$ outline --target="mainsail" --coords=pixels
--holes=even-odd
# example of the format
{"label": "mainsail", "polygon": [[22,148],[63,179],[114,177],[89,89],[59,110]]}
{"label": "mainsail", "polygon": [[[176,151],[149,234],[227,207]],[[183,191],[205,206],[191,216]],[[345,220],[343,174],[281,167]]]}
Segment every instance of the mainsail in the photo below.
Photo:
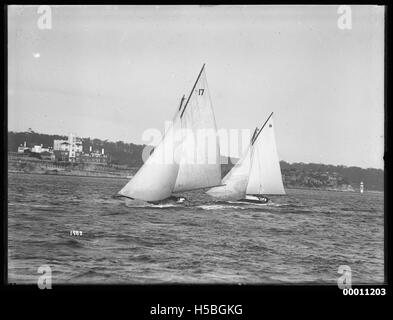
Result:
{"label": "mainsail", "polygon": [[[145,201],[158,201],[167,198],[174,192],[209,187],[220,184],[221,172],[217,131],[205,73],[204,64],[186,102],[183,97],[174,118],[173,124],[168,128],[161,142],[136,174],[119,193],[124,196]],[[210,139],[200,139],[199,135],[208,135]]]}
{"label": "mainsail", "polygon": [[240,200],[247,194],[285,194],[282,179],[276,147],[274,134],[272,113],[259,131],[255,131],[252,137],[250,145],[244,155],[224,178],[222,182],[225,186],[216,187],[207,191],[207,194],[219,199],[228,200]]}
{"label": "mainsail", "polygon": [[203,67],[180,115],[183,138],[179,168],[175,186],[173,192],[177,192],[209,187],[220,185],[221,177],[220,152],[216,125],[211,100],[204,69]]}

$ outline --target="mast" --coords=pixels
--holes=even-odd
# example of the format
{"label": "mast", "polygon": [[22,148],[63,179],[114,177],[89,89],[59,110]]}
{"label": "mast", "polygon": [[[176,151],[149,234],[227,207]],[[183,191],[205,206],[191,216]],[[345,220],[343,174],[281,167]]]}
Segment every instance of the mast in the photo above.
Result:
{"label": "mast", "polygon": [[197,83],[198,83],[200,77],[202,73],[205,66],[205,65],[204,63],[197,78],[195,82],[189,95],[186,103],[180,116],[180,118],[182,117],[186,109],[193,92]]}
{"label": "mast", "polygon": [[252,136],[251,141],[250,139],[251,143],[252,144],[254,140],[254,139],[259,131],[258,132],[258,127],[256,127]]}
{"label": "mast", "polygon": [[179,110],[180,112],[182,105],[183,107],[183,103],[185,99],[185,96],[184,93],[181,99],[179,107]]}
{"label": "mast", "polygon": [[255,137],[252,141],[252,143],[253,145],[260,134],[267,123],[272,116],[273,114],[273,112],[272,112],[267,119],[261,128],[258,132]]}

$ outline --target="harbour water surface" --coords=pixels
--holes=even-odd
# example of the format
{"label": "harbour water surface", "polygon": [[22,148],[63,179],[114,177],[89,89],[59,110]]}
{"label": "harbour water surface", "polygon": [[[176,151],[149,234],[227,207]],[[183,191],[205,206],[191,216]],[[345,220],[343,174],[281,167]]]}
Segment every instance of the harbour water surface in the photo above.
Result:
{"label": "harbour water surface", "polygon": [[[201,191],[185,194],[192,201],[189,206],[158,208],[132,207],[127,201],[111,197],[128,181],[118,179],[27,174],[9,174],[8,185],[8,278],[10,283],[36,283],[40,275],[37,271],[41,265],[49,265],[52,270],[52,283],[93,283],[129,284],[160,283],[251,283],[256,284],[309,283],[322,284],[337,283],[339,265],[347,265],[352,269],[352,283],[382,283],[384,279],[384,229],[383,194],[367,192],[363,194],[353,193],[288,189],[287,196],[273,197],[271,203],[261,206],[213,202]],[[71,230],[82,231],[82,236],[69,235]]]}

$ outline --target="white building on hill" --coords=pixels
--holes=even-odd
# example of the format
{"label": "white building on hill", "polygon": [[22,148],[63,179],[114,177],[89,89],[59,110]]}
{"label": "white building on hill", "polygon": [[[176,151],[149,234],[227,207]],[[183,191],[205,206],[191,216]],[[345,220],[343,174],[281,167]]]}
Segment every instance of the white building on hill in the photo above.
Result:
{"label": "white building on hill", "polygon": [[54,140],[53,146],[55,152],[56,151],[62,151],[62,154],[67,153],[70,161],[75,161],[76,159],[77,158],[81,156],[83,149],[82,143],[82,139],[74,134],[69,134],[68,140]]}

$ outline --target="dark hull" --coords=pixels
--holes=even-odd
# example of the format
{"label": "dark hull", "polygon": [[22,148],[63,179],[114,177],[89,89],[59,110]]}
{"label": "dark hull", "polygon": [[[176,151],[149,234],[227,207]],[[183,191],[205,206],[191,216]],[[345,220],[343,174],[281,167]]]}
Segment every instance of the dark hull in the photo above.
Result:
{"label": "dark hull", "polygon": [[173,196],[169,197],[166,199],[158,201],[148,201],[140,200],[129,197],[122,195],[114,195],[114,198],[122,198],[126,199],[127,203],[132,206],[143,207],[148,206],[155,207],[155,206],[159,207],[187,205],[188,201],[183,197],[177,197]]}
{"label": "dark hull", "polygon": [[252,200],[242,199],[237,202],[240,202],[244,203],[257,204],[264,204],[268,203],[269,200],[264,201],[258,200]]}
{"label": "dark hull", "polygon": [[259,196],[253,196],[258,199],[253,199],[247,198],[239,200],[238,202],[241,202],[255,204],[265,204],[269,202],[269,198],[266,198],[268,197],[257,195]]}

